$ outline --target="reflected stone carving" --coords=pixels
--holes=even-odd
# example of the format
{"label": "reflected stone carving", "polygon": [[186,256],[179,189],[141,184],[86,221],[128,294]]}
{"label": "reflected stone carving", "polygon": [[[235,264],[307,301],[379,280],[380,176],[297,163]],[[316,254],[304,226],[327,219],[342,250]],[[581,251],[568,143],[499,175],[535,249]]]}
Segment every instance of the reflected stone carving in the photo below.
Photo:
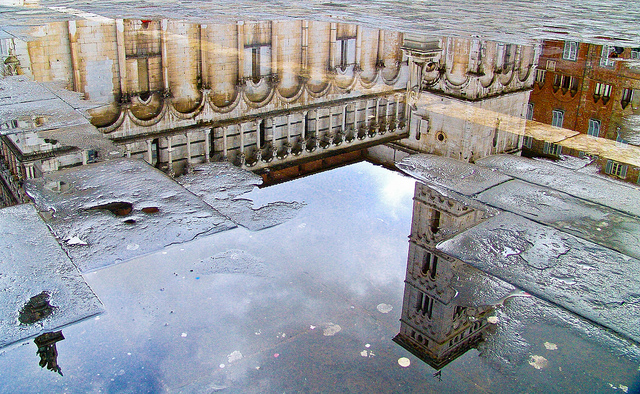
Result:
{"label": "reflected stone carving", "polygon": [[414,197],[414,207],[408,257],[400,332],[393,340],[407,350],[437,370],[442,368],[483,341],[489,326],[486,316],[493,311],[493,306],[472,306],[461,303],[457,298],[458,290],[453,288],[452,283],[459,269],[464,263],[441,252],[436,249],[437,240],[450,237],[480,222],[485,214],[449,198],[417,181]]}
{"label": "reflected stone carving", "polygon": [[58,342],[65,339],[61,330],[56,332],[46,333],[36,337],[34,341],[38,348],[37,355],[40,357],[39,366],[43,368],[46,367],[47,369],[62,375],[61,368],[58,364],[57,360],[58,354],[56,344]]}
{"label": "reflected stone carving", "polygon": [[52,314],[55,308],[49,302],[50,294],[44,291],[39,294],[30,298],[30,299],[20,311],[18,319],[21,324],[32,324],[42,320]]}

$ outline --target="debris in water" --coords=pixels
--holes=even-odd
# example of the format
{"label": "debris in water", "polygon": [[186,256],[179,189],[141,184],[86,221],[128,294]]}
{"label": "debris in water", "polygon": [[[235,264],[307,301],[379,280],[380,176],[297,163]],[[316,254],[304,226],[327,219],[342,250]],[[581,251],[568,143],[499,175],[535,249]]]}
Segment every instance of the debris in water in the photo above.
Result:
{"label": "debris in water", "polygon": [[329,323],[327,327],[323,330],[323,335],[326,336],[333,336],[337,333],[341,331],[341,327],[339,325],[331,323]]}
{"label": "debris in water", "polygon": [[619,389],[625,393],[628,393],[629,387],[621,384],[619,384],[616,388],[616,386],[610,383],[609,382],[609,386],[613,389],[615,390]]}
{"label": "debris in water", "polygon": [[219,366],[219,368],[222,368],[220,369],[225,368],[225,364],[221,363]]}
{"label": "debris in water", "polygon": [[363,357],[370,358],[375,357],[375,354],[370,350],[362,350],[360,353],[361,356]]}
{"label": "debris in water", "polygon": [[79,238],[78,236],[74,236],[70,238],[65,242],[69,245],[87,245],[87,243]]}
{"label": "debris in water", "polygon": [[278,358],[280,354],[278,353],[274,353],[273,357],[276,358]]}
{"label": "debris in water", "polygon": [[558,348],[556,344],[548,342],[544,342],[544,345],[547,350],[557,350]]}
{"label": "debris in water", "polygon": [[377,305],[377,310],[382,313],[389,313],[393,308],[391,305],[383,303]]}
{"label": "debris in water", "polygon": [[398,363],[401,367],[405,368],[409,366],[410,365],[410,361],[409,359],[405,357],[402,357],[398,359]]}
{"label": "debris in water", "polygon": [[497,324],[499,322],[499,318],[496,316],[491,316],[487,318],[487,322],[491,324]]}
{"label": "debris in water", "polygon": [[113,203],[102,204],[88,209],[93,210],[107,210],[111,212],[117,216],[126,216],[130,214],[133,209],[133,205],[128,202],[111,202]]}
{"label": "debris in water", "polygon": [[227,356],[229,364],[239,360],[243,358],[241,352],[236,350],[237,351],[234,351],[230,354]]}
{"label": "debris in water", "polygon": [[181,337],[185,338],[183,337],[187,337],[187,333],[183,333],[182,332]]}
{"label": "debris in water", "polygon": [[528,363],[536,369],[543,369],[547,367],[548,365],[548,360],[545,358],[541,356],[536,355],[532,355],[529,360]]}
{"label": "debris in water", "polygon": [[365,343],[365,348],[370,348],[371,345],[367,343],[366,345]]}

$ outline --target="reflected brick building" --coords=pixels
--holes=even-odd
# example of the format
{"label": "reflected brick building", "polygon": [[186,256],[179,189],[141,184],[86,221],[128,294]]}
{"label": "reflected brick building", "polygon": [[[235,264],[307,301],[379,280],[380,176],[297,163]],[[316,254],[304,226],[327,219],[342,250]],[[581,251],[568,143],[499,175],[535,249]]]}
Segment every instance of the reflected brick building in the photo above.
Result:
{"label": "reflected brick building", "polygon": [[[528,118],[533,120],[596,137],[619,141],[622,145],[635,138],[625,125],[625,117],[640,114],[640,70],[631,63],[640,57],[640,50],[636,49],[583,43],[572,41],[545,41],[536,72],[535,83],[529,103]],[[583,152],[567,149],[559,145],[539,141],[527,140],[524,147],[532,154],[540,154],[552,157],[562,154],[581,156]],[[610,160],[600,159],[603,172],[631,182],[637,182],[639,173],[638,168]]]}

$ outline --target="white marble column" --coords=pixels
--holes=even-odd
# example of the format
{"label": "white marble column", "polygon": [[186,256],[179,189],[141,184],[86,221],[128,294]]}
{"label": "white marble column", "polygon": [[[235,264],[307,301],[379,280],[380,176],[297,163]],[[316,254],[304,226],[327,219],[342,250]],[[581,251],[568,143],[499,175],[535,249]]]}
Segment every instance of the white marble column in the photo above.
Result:
{"label": "white marble column", "polygon": [[368,99],[365,99],[364,102],[365,107],[364,116],[364,122],[366,127],[369,127],[370,123],[369,116],[368,117],[369,112],[368,103]]}
{"label": "white marble column", "polygon": [[330,69],[334,70],[333,69],[337,66],[335,64],[336,50],[337,42],[336,44],[337,34],[337,23],[331,23],[330,26],[330,43],[329,52],[330,60],[329,58]]}
{"label": "white marble column", "polygon": [[329,126],[328,130],[327,135],[332,135],[333,123],[333,119],[332,108],[330,107],[328,108],[329,116]]}
{"label": "white marble column", "polygon": [[275,118],[272,118],[272,148],[275,149],[276,145],[276,123]]}
{"label": "white marble column", "polygon": [[146,140],[147,152],[147,162],[152,165],[153,156],[152,155],[152,140]]}
{"label": "white marble column", "polygon": [[124,28],[123,19],[116,19],[116,40],[117,46],[118,64],[120,87],[120,91],[122,95],[128,93],[126,84],[127,82],[127,74],[126,55],[124,39]]}
{"label": "white marble column", "polygon": [[223,136],[223,157],[226,159],[228,151],[227,132],[227,126],[223,126],[222,128]]}
{"label": "white marble column", "polygon": [[287,126],[286,124],[287,132],[287,143],[290,144],[291,134],[291,121],[290,116],[291,115],[287,114]]}
{"label": "white marble column", "polygon": [[168,168],[171,173],[173,169],[172,161],[173,159],[172,152],[173,151],[172,144],[172,138],[173,137],[169,136],[167,137],[166,138],[167,142],[168,162]]}
{"label": "white marble column", "polygon": [[302,121],[302,129],[301,134],[303,142],[305,139],[306,141],[306,135],[307,129],[306,131],[307,125],[307,117],[308,111],[305,111],[301,114],[303,114]]}
{"label": "white marble column", "polygon": [[185,133],[186,141],[187,161],[187,165],[190,166],[191,166],[192,162],[191,161],[191,133]]}
{"label": "white marble column", "polygon": [[238,62],[237,66],[238,74],[238,79],[243,81],[244,75],[244,22],[240,20],[237,24],[237,58]]}
{"label": "white marble column", "polygon": [[205,130],[205,153],[204,151],[205,158],[205,162],[210,162],[210,148],[211,144],[210,137],[211,132],[209,130]]}
{"label": "white marble column", "polygon": [[260,119],[256,121],[256,149],[258,149],[258,151],[261,147],[261,138],[260,140],[261,135],[260,134],[262,122],[264,122],[264,120],[262,119]]}
{"label": "white marble column", "polygon": [[167,26],[168,22],[165,18],[161,22],[161,55],[163,78],[164,88],[167,92],[169,89],[169,66],[168,61],[167,38]]}

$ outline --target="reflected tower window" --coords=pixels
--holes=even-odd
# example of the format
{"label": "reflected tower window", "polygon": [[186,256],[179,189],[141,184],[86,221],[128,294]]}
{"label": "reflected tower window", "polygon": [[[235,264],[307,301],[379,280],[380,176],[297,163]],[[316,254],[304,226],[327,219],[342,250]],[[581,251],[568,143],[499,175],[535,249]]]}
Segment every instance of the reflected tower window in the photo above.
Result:
{"label": "reflected tower window", "polygon": [[430,319],[432,318],[432,313],[433,309],[434,299],[423,293],[419,291],[418,293],[417,302],[416,308],[417,312]]}
{"label": "reflected tower window", "polygon": [[553,110],[552,113],[552,121],[551,125],[557,127],[562,127],[563,125],[564,115],[564,111],[562,110]]}
{"label": "reflected tower window", "polygon": [[425,276],[429,276],[433,279],[435,279],[437,270],[438,256],[434,254],[430,253],[425,253],[423,257],[423,264],[421,269],[421,273]]}
{"label": "reflected tower window", "polygon": [[633,98],[633,90],[629,88],[624,88],[622,93],[621,104],[623,109],[625,109],[632,100]]}

